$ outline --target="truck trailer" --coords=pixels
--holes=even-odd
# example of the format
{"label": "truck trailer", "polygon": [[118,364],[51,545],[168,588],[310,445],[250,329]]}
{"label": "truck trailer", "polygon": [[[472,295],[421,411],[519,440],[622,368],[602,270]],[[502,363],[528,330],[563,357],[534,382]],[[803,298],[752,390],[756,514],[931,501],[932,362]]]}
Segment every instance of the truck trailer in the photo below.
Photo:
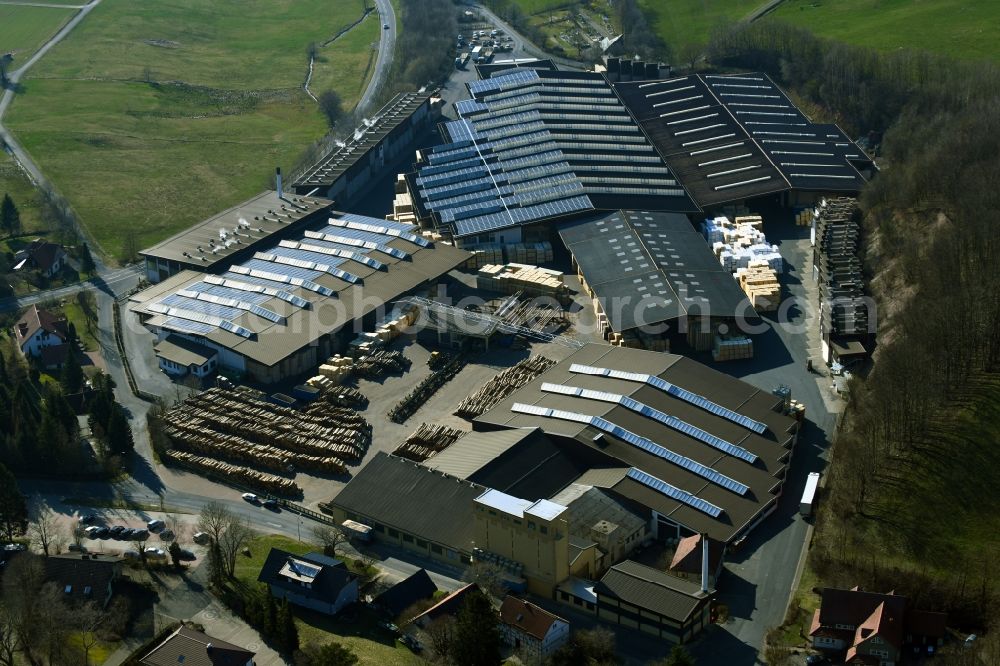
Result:
{"label": "truck trailer", "polygon": [[805,487],[800,502],[800,506],[799,513],[804,516],[809,516],[813,515],[815,507],[815,503],[820,475],[817,471],[808,475]]}

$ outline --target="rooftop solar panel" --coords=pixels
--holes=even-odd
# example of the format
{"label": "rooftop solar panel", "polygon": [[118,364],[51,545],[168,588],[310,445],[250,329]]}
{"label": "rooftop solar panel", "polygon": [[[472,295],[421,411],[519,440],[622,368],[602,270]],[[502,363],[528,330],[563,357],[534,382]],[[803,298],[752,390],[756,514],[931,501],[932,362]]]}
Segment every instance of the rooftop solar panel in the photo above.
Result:
{"label": "rooftop solar panel", "polygon": [[723,513],[723,509],[686,491],[680,489],[637,468],[630,468],[626,474],[630,478],[671,498],[701,511],[714,518],[718,518]]}

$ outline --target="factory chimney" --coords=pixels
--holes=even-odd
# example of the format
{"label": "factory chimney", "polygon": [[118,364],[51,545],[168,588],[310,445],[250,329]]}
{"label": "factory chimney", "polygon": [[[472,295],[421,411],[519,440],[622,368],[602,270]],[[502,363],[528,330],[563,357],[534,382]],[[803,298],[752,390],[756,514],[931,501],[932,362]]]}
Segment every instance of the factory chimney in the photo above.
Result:
{"label": "factory chimney", "polygon": [[702,552],[701,591],[707,594],[709,590],[709,550],[708,537],[706,533],[702,533],[701,538]]}
{"label": "factory chimney", "polygon": [[277,193],[279,200],[283,199],[282,178],[281,169],[279,165],[276,169],[276,187]]}

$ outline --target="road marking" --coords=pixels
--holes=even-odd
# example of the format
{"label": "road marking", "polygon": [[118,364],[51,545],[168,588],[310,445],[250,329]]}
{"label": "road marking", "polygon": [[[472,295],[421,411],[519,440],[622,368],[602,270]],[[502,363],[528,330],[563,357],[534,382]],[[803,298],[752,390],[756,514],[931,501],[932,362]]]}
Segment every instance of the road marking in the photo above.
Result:
{"label": "road marking", "polygon": [[270,526],[276,527],[277,528],[281,528],[281,525],[277,523],[271,522],[266,523]]}

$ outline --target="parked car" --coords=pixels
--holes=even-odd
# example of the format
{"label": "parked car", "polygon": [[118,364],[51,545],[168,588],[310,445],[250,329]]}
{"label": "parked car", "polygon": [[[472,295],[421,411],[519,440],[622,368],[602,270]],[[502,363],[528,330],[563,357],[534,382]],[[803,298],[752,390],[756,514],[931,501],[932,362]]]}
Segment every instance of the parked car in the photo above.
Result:
{"label": "parked car", "polygon": [[148,522],[147,525],[149,532],[155,533],[165,528],[165,522],[161,520],[155,519]]}
{"label": "parked car", "polygon": [[390,27],[388,23],[387,23],[383,25],[383,29],[386,30],[390,29]]}
{"label": "parked car", "polygon": [[274,498],[267,498],[262,502],[262,506],[269,509],[278,509],[279,505],[278,501]]}
{"label": "parked car", "polygon": [[193,541],[197,544],[206,544],[210,539],[209,533],[203,532],[198,532],[193,535]]}
{"label": "parked car", "polygon": [[67,550],[70,552],[86,552],[85,546],[78,544],[72,543],[67,546]]}
{"label": "parked car", "polygon": [[9,552],[17,552],[26,550],[25,544],[21,543],[9,543],[4,545],[3,550]]}
{"label": "parked car", "polygon": [[192,550],[182,549],[179,554],[179,559],[183,561],[192,561],[197,559],[196,555]]}
{"label": "parked car", "polygon": [[167,554],[164,550],[159,548],[153,547],[147,547],[144,551],[146,557],[153,559],[165,559]]}
{"label": "parked car", "polygon": [[398,639],[399,641],[413,652],[418,653],[422,650],[422,646],[416,638],[407,634],[403,634]]}
{"label": "parked car", "polygon": [[124,526],[118,525],[110,528],[109,532],[111,537],[118,539],[123,538],[123,534],[126,529]]}
{"label": "parked car", "polygon": [[242,499],[250,503],[256,504],[258,501],[258,496],[250,492],[241,494]]}
{"label": "parked car", "polygon": [[93,539],[97,538],[96,533],[100,528],[97,526],[90,526],[84,529],[84,534],[89,538]]}
{"label": "parked car", "polygon": [[135,540],[146,540],[149,536],[149,532],[145,529],[138,528],[134,528],[130,537],[130,539]]}
{"label": "parked car", "polygon": [[175,535],[173,531],[168,529],[164,529],[159,535],[162,541],[166,541],[167,542],[175,540]]}
{"label": "parked car", "polygon": [[818,654],[811,654],[806,657],[805,663],[809,666],[817,666],[825,663],[826,659],[824,655]]}
{"label": "parked car", "polygon": [[107,527],[101,526],[96,529],[94,533],[96,538],[100,538],[101,539],[106,538],[110,535],[110,531]]}
{"label": "parked car", "polygon": [[142,556],[138,551],[134,550],[127,550],[122,553],[122,557],[125,559],[138,559]]}
{"label": "parked car", "polygon": [[92,514],[84,514],[79,517],[79,524],[86,525],[84,524],[89,524],[93,523],[96,519],[96,515]]}

